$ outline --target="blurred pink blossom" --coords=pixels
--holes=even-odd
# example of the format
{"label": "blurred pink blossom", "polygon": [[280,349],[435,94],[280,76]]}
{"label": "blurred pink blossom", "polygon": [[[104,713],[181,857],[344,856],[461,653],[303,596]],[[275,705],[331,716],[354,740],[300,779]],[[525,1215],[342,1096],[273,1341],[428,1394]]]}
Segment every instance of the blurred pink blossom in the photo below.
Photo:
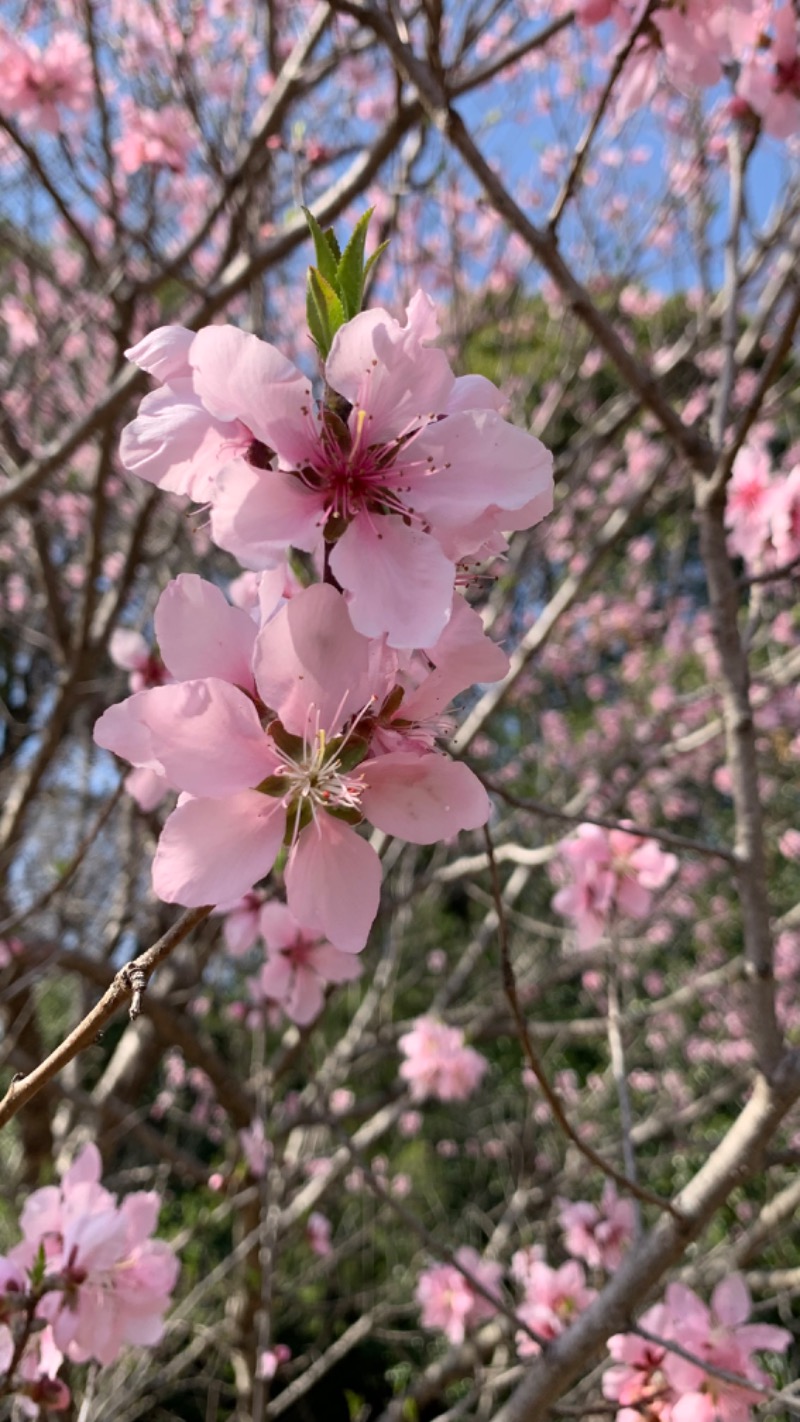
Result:
{"label": "blurred pink blossom", "polygon": [[578,945],[582,949],[593,947],[604,936],[616,914],[638,919],[648,916],[652,905],[653,891],[664,887],[677,869],[678,861],[675,855],[663,851],[656,841],[621,830],[608,831],[596,825],[581,824],[574,837],[562,842],[560,854],[560,872],[569,874],[571,881],[554,895],[553,908],[574,921]]}
{"label": "blurred pink blossom", "polygon": [[619,1197],[613,1182],[609,1180],[605,1185],[600,1205],[582,1201],[572,1203],[560,1200],[559,1222],[565,1233],[565,1248],[573,1257],[584,1260],[590,1267],[601,1267],[611,1272],[617,1269],[624,1253],[634,1235],[636,1215],[632,1201]]}
{"label": "blurred pink blossom", "polygon": [[[421,1309],[422,1326],[441,1330],[453,1345],[463,1343],[466,1333],[496,1313],[489,1300],[478,1293],[455,1265],[446,1263],[434,1265],[420,1274],[416,1290],[416,1297]],[[456,1251],[454,1259],[465,1267],[488,1292],[498,1295],[502,1274],[502,1266],[496,1262],[483,1261],[473,1248],[465,1246]]]}
{"label": "blurred pink blossom", "polygon": [[169,1244],[150,1238],[157,1222],[160,1200],[155,1192],[137,1192],[126,1197],[121,1204],[100,1184],[101,1162],[97,1147],[91,1142],[81,1151],[58,1185],[37,1190],[27,1198],[20,1220],[23,1240],[10,1251],[9,1259],[26,1270],[31,1268],[43,1248],[48,1274],[63,1280],[63,1289],[45,1293],[36,1313],[52,1325],[55,1343],[72,1361],[81,1362],[93,1358],[104,1365],[114,1361],[125,1344],[153,1344],[163,1335],[163,1319],[180,1266]]}
{"label": "blurred pink blossom", "polygon": [[476,1090],[488,1068],[487,1059],[464,1043],[464,1034],[459,1028],[449,1027],[430,1016],[418,1018],[411,1030],[400,1037],[398,1045],[406,1058],[400,1069],[400,1076],[410,1084],[412,1101],[421,1101],[431,1096],[441,1101],[466,1100]]}

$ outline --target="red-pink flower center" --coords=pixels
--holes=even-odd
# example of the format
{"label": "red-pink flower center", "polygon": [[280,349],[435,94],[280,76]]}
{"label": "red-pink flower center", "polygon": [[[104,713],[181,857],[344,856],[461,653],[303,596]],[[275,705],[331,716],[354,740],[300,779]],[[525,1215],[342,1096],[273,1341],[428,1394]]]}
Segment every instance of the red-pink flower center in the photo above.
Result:
{"label": "red-pink flower center", "polygon": [[407,520],[421,520],[403,496],[411,493],[411,484],[404,484],[404,475],[414,466],[414,461],[401,457],[414,432],[402,435],[384,444],[367,443],[369,417],[363,409],[357,414],[355,434],[343,421],[323,416],[317,451],[312,462],[299,472],[299,477],[310,487],[325,494],[325,522],[332,520],[346,524],[357,514],[397,514]]}
{"label": "red-pink flower center", "polygon": [[776,70],[774,84],[775,91],[779,93],[787,91],[800,100],[800,55],[796,55],[791,61],[779,61],[776,65]]}

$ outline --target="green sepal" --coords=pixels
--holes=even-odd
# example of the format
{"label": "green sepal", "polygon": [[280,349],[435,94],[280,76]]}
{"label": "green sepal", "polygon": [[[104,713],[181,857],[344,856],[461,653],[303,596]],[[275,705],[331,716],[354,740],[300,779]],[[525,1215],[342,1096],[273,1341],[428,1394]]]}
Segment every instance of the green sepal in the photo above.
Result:
{"label": "green sepal", "polygon": [[310,824],[313,818],[313,807],[309,798],[299,802],[295,802],[288,808],[286,826],[283,839],[283,844],[290,849],[298,833]]}
{"label": "green sepal", "polygon": [[364,817],[362,813],[354,807],[326,807],[325,812],[334,818],[350,825],[355,826],[363,822]]}
{"label": "green sepal", "polygon": [[32,1290],[35,1291],[40,1288],[45,1278],[47,1266],[47,1260],[45,1252],[44,1245],[40,1243],[36,1256],[29,1270],[30,1281]]}
{"label": "green sepal", "polygon": [[[279,749],[293,761],[303,757],[305,747],[303,738],[286,731],[281,722],[277,718],[268,724],[266,728],[267,733]],[[272,780],[275,777],[267,777]]]}
{"label": "green sepal", "polygon": [[271,775],[262,780],[255,788],[257,792],[274,797],[282,798],[287,793],[287,784],[285,778],[277,775]]}
{"label": "green sepal", "polygon": [[404,688],[397,684],[390,693],[386,697],[380,709],[379,716],[381,718],[391,719],[399,708],[404,698],[405,692]]}
{"label": "green sepal", "polygon": [[331,748],[336,757],[343,772],[347,773],[353,770],[367,757],[370,747],[368,738],[363,738],[356,735],[348,739],[340,749],[333,744]]}
{"label": "green sepal", "polygon": [[352,443],[351,433],[346,422],[333,410],[326,405],[322,410],[321,415],[322,423],[326,431],[330,433],[338,446],[345,453],[349,453]]}
{"label": "green sepal", "polygon": [[338,515],[333,515],[327,519],[323,533],[324,542],[331,545],[337,542],[343,535],[349,526],[351,520]]}
{"label": "green sepal", "polygon": [[339,261],[336,274],[336,285],[349,320],[360,312],[364,286],[365,272],[364,257],[367,231],[374,209],[370,207],[358,221]]}

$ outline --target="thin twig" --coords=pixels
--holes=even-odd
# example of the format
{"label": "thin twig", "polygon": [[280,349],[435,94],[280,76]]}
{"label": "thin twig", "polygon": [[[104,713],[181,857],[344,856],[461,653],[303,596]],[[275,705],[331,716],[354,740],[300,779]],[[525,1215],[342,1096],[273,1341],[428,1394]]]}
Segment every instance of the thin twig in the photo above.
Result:
{"label": "thin twig", "polygon": [[587,823],[613,831],[619,831],[665,843],[675,848],[719,858],[731,863],[737,862],[734,852],[667,831],[626,821],[590,815],[586,813],[570,813],[552,808],[539,801],[515,796],[505,788],[483,776],[479,771],[475,771],[487,790],[513,807],[570,824]]}
{"label": "thin twig", "polygon": [[507,926],[493,844],[488,828],[484,827],[498,927],[504,988],[517,1029],[527,1064],[534,1075],[558,1125],[564,1134],[587,1160],[628,1194],[667,1212],[678,1221],[682,1221],[682,1215],[670,1201],[639,1185],[614,1167],[584,1142],[567,1117],[560,1098],[548,1079],[531,1039],[519,1000],[509,948]]}
{"label": "thin twig", "polygon": [[548,228],[554,235],[563,213],[574,192],[583,171],[590,147],[606,112],[613,90],[630,55],[649,22],[650,17],[656,6],[657,0],[650,0],[614,57],[593,115],[575,147],[569,171],[548,216]]}
{"label": "thin twig", "polygon": [[94,1043],[98,1034],[115,1015],[123,1002],[134,998],[138,983],[141,992],[141,975],[147,983],[155,970],[172,952],[211,912],[211,906],[188,909],[175,924],[158,941],[131,963],[121,968],[103,997],[61,1044],[38,1066],[26,1075],[13,1081],[0,1104],[0,1128],[7,1124],[48,1082],[82,1051]]}

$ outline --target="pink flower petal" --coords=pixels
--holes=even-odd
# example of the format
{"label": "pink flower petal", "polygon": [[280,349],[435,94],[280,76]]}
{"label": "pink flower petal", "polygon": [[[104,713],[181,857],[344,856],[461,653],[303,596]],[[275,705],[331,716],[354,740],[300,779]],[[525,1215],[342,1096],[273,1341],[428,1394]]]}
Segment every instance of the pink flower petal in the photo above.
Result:
{"label": "pink flower petal", "polygon": [[270,900],[261,907],[258,921],[259,929],[268,949],[276,953],[289,948],[295,943],[301,930],[298,924],[287,905],[277,900]]}
{"label": "pink flower petal", "polygon": [[353,628],[343,596],[329,585],[315,584],[291,599],[259,633],[254,662],[258,690],[265,703],[274,709],[286,730],[298,736],[315,731],[317,722],[327,733],[335,733],[349,716],[363,707],[368,699],[369,642]]}
{"label": "pink flower petal", "polygon": [[308,449],[308,431],[314,427],[311,422],[312,392],[307,378],[273,346],[230,325],[203,328],[192,343],[189,359],[194,372],[194,389],[211,415],[220,420],[241,420],[255,437],[293,463],[302,459]]}
{"label": "pink flower petal", "polygon": [[124,352],[126,358],[164,383],[176,378],[190,378],[192,374],[187,356],[196,333],[181,326],[162,326],[151,332],[135,345]]}
{"label": "pink flower petal", "polygon": [[712,1295],[711,1306],[719,1321],[729,1327],[744,1323],[749,1316],[752,1308],[752,1302],[748,1287],[741,1274],[736,1273],[724,1279],[717,1284]]}
{"label": "pink flower petal", "polygon": [[70,1192],[77,1184],[96,1184],[100,1181],[102,1173],[102,1161],[99,1150],[93,1142],[88,1142],[75,1158],[71,1165],[62,1177],[62,1189]]}
{"label": "pink flower petal", "polygon": [[357,953],[364,947],[379,905],[381,874],[380,860],[370,845],[349,826],[324,813],[302,831],[289,857],[285,877],[289,905],[294,915],[305,927],[328,940],[343,952]]}
{"label": "pink flower petal", "polygon": [[231,606],[217,587],[194,574],[181,574],[169,584],[161,596],[155,612],[155,629],[162,657],[170,673],[179,680],[214,677],[241,687],[248,692],[255,690],[251,666],[256,634],[255,624],[245,611]]}
{"label": "pink flower petal", "polygon": [[167,820],[161,835],[153,866],[153,888],[161,899],[191,907],[227,902],[246,894],[270,869],[281,846],[285,825],[285,812],[278,801],[253,791],[248,790],[223,800],[190,799],[179,805]]}
{"label": "pink flower petal", "polygon": [[435,470],[414,491],[414,505],[438,525],[455,527],[468,524],[487,508],[518,509],[541,495],[552,504],[552,455],[535,437],[503,420],[495,411],[483,410],[455,414],[429,427],[414,444],[415,458],[432,461]]}
{"label": "pink flower petal", "polygon": [[309,950],[308,957],[309,964],[320,977],[331,983],[341,983],[358,980],[363,971],[361,961],[349,953],[343,952],[326,943]]}
{"label": "pink flower petal", "polygon": [[298,965],[292,989],[285,1004],[285,1011],[290,1020],[301,1026],[309,1025],[320,1013],[324,1005],[324,993],[322,981],[306,966]]}
{"label": "pink flower petal", "polygon": [[505,396],[492,381],[479,374],[470,374],[456,378],[443,413],[451,414],[466,410],[483,409],[499,410],[505,402]]}
{"label": "pink flower petal", "polygon": [[766,1350],[784,1352],[793,1341],[793,1334],[787,1330],[776,1326],[765,1324],[745,1324],[737,1327],[735,1335],[736,1343],[745,1349],[748,1353],[755,1350]]}
{"label": "pink flower petal", "polygon": [[455,569],[432,536],[407,525],[398,517],[360,515],[356,517],[333,549],[331,567],[337,579],[349,595],[350,615],[357,630],[370,638],[385,634],[391,647],[426,647],[435,643],[446,625],[451,610]]}
{"label": "pink flower petal", "polygon": [[142,399],[137,417],[122,430],[119,458],[125,468],[165,490],[189,496],[197,502],[205,502],[211,495],[215,473],[230,456],[244,432],[241,426],[221,423],[211,418],[194,392],[188,380],[175,380],[173,384],[153,391]]}
{"label": "pink flower petal", "polygon": [[141,768],[136,768],[125,777],[124,787],[143,813],[149,813],[158,806],[172,788],[165,776],[156,770]]}
{"label": "pink flower petal", "polygon": [[282,1003],[286,1000],[290,991],[294,974],[293,966],[288,955],[279,953],[272,957],[268,961],[262,968],[257,979],[258,991],[266,998]]}
{"label": "pink flower petal", "polygon": [[367,413],[369,444],[380,444],[440,413],[444,408],[454,383],[454,377],[444,352],[427,344],[438,332],[433,304],[423,292],[417,292],[408,307],[406,324],[401,326],[384,308],[373,308],[359,314],[337,331],[326,366],[326,378],[333,388],[345,396],[355,408],[349,422],[352,429],[363,411]]}
{"label": "pink flower petal", "polygon": [[277,763],[274,748],[262,728],[254,705],[242,691],[215,677],[163,686],[139,693],[104,713],[94,728],[97,743],[147,768],[160,770],[174,786],[193,795],[218,798],[255,786],[272,773]]}
{"label": "pink flower petal", "polygon": [[416,844],[429,844],[449,837],[463,829],[473,829],[487,822],[490,811],[488,796],[480,782],[468,767],[436,754],[419,756],[405,752],[395,752],[363,764],[361,768],[367,780],[367,788],[362,795],[363,810],[372,823],[385,832]]}
{"label": "pink flower petal", "polygon": [[323,498],[303,486],[298,479],[282,471],[258,470],[242,459],[235,459],[221,469],[214,483],[211,523],[213,541],[220,547],[234,554],[245,566],[258,569],[273,567],[283,563],[287,545],[310,552],[316,548],[321,538]]}

